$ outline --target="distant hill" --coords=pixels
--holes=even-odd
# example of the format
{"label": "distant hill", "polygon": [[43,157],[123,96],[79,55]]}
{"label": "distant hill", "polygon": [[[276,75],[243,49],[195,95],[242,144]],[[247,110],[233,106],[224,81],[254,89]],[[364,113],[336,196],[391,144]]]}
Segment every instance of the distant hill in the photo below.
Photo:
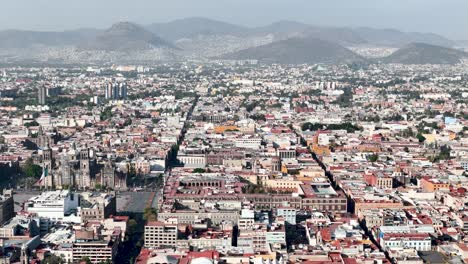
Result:
{"label": "distant hill", "polygon": [[468,50],[467,47],[468,49],[468,40],[457,40],[456,42],[458,47],[461,47],[465,49],[466,50]]}
{"label": "distant hill", "polygon": [[411,64],[455,64],[460,63],[463,58],[468,58],[468,53],[459,50],[433,45],[422,43],[412,43],[398,50],[389,56],[382,59],[381,58],[382,62],[388,63]]}
{"label": "distant hill", "polygon": [[238,35],[249,30],[248,28],[223,22],[205,18],[194,17],[190,18],[176,20],[166,23],[156,23],[146,26],[147,29],[157,35],[167,40],[174,41],[185,38],[193,38],[202,35]]}
{"label": "distant hill", "polygon": [[254,59],[265,62],[291,64],[320,63],[342,63],[363,62],[366,60],[351,51],[337,44],[319,39],[307,37],[309,38],[293,38],[257,47],[247,49],[225,55],[220,58],[225,59]]}
{"label": "distant hill", "polygon": [[[82,29],[57,32],[10,30],[0,31],[0,59],[11,60],[25,60],[42,61],[55,60],[68,61],[100,59],[104,62],[108,58],[113,61],[123,57],[122,53],[126,53],[129,60],[133,58],[146,61],[150,58],[175,58],[183,60],[187,58],[197,59],[216,58],[226,55],[244,57],[248,55],[255,56],[254,52],[261,51],[264,58],[270,57],[274,59],[281,57],[280,61],[335,61],[337,53],[340,59],[363,59],[348,50],[343,50],[344,47],[356,49],[372,47],[383,48],[400,48],[411,43],[426,43],[432,45],[448,47],[467,47],[465,42],[460,41],[456,43],[441,36],[434,34],[401,32],[397,30],[385,29],[312,26],[304,23],[283,20],[259,27],[247,27],[204,18],[195,17],[182,19],[166,23],[156,23],[144,27],[128,22],[118,23],[106,30],[92,29]],[[313,53],[317,50],[329,51],[326,58]],[[283,52],[276,56],[267,53],[268,49]],[[297,45],[298,52],[287,48],[288,44]],[[319,40],[328,44],[329,48],[319,46]],[[307,58],[300,59],[301,54],[307,54]],[[286,59],[287,54],[291,55],[291,59]],[[316,47],[312,51],[307,47]],[[86,54],[91,51],[92,56]],[[442,52],[439,57],[444,57]]]}
{"label": "distant hill", "polygon": [[453,41],[439,35],[431,33],[405,32],[400,31],[393,29],[382,29],[364,28],[360,28],[354,29],[354,32],[360,36],[369,43],[375,45],[386,46],[401,47],[408,44],[413,43],[424,43],[441,46],[449,47],[453,47],[456,43]]}
{"label": "distant hill", "polygon": [[[455,47],[457,43],[439,35],[430,33],[404,32],[392,29],[355,28],[314,26],[294,21],[279,21],[265,26],[252,28],[237,25],[205,18],[194,17],[176,20],[166,23],[154,23],[143,28],[131,23],[119,23],[115,25],[113,31],[121,27],[133,25],[127,30],[137,32],[147,40],[150,38],[148,32],[140,33],[146,30],[156,35],[160,40],[153,41],[164,43],[175,42],[182,39],[192,39],[202,36],[234,36],[240,39],[248,40],[270,37],[274,41],[297,37],[311,37],[337,43],[346,46],[360,45],[401,47],[411,43],[424,43],[447,47]],[[98,35],[109,36],[111,32],[95,29],[80,29],[58,32],[10,30],[0,31],[0,48],[25,48],[38,45],[55,47],[60,46],[80,45],[93,42]],[[127,32],[129,36],[133,33]],[[223,39],[217,37],[218,41]]]}
{"label": "distant hill", "polygon": [[303,35],[305,31],[312,26],[302,23],[293,21],[285,20],[281,21],[275,22],[265,26],[253,28],[248,28],[247,34],[252,35],[263,35],[272,34],[279,38],[288,36],[292,36]]}
{"label": "distant hill", "polygon": [[337,43],[343,45],[356,45],[387,46],[400,47],[412,43],[418,42],[449,47],[452,47],[457,44],[453,41],[439,35],[430,33],[404,32],[393,29],[354,28],[342,27],[334,27],[314,26],[292,21],[279,21],[263,27],[254,28],[249,32],[268,34],[274,34],[283,38],[288,36],[295,37],[299,36],[315,38]]}
{"label": "distant hill", "polygon": [[173,48],[174,46],[169,42],[140,26],[129,22],[121,22],[111,26],[109,29],[99,34],[93,39],[81,45],[80,48],[87,50],[119,51],[130,51],[147,50],[157,48]]}
{"label": "distant hill", "polygon": [[309,27],[305,32],[306,36],[317,38],[331,42],[337,43],[344,46],[352,46],[359,45],[368,44],[369,42],[353,30],[349,28],[327,27]]}
{"label": "distant hill", "polygon": [[257,39],[261,37],[272,37],[273,41],[284,40],[289,38],[304,37],[315,38],[337,43],[344,46],[368,45],[377,46],[401,47],[410,43],[418,42],[449,47],[453,47],[456,43],[446,38],[436,34],[428,33],[406,32],[390,29],[357,28],[341,27],[334,27],[314,26],[294,21],[283,20],[264,26],[251,28],[232,24],[210,19],[202,18],[187,18],[165,23],[156,23],[145,27],[149,30],[165,39],[175,42],[179,40],[192,39],[196,39],[203,42],[206,39],[199,39],[204,37],[211,40],[210,36],[218,36],[218,41],[220,36],[233,36],[247,40]]}
{"label": "distant hill", "polygon": [[249,31],[249,35],[266,35],[270,34],[274,36],[276,40],[284,40],[288,38],[302,37],[303,38],[307,37],[325,40],[343,45],[349,45],[366,43],[367,42],[354,32],[354,31],[347,28],[325,27],[313,26],[306,24],[293,21],[279,21],[263,27],[254,28]]}

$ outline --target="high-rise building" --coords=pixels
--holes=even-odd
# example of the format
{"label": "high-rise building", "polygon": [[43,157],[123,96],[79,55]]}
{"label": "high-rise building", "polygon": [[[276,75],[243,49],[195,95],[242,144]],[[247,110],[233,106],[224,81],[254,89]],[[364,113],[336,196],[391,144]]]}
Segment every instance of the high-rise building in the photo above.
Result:
{"label": "high-rise building", "polygon": [[4,195],[0,195],[0,224],[2,224],[14,217],[14,204],[12,192],[11,190],[5,190],[3,194]]}
{"label": "high-rise building", "polygon": [[112,82],[110,82],[106,85],[105,94],[105,98],[108,99],[113,99],[113,86]]}
{"label": "high-rise building", "polygon": [[48,88],[47,87],[46,92],[47,97],[52,97],[60,95],[62,92],[62,87],[58,86],[54,87]]}
{"label": "high-rise building", "polygon": [[127,84],[125,83],[120,83],[119,86],[120,90],[119,88],[119,99],[124,100],[128,99],[127,98]]}
{"label": "high-rise building", "polygon": [[114,83],[112,87],[112,98],[113,100],[117,100],[119,97],[119,85],[116,83]]}
{"label": "high-rise building", "polygon": [[105,98],[109,100],[126,100],[127,98],[127,84],[123,82],[124,83],[117,83],[109,82],[106,87],[105,92]]}
{"label": "high-rise building", "polygon": [[47,88],[44,86],[40,86],[38,89],[38,102],[40,105],[44,105],[46,104]]}

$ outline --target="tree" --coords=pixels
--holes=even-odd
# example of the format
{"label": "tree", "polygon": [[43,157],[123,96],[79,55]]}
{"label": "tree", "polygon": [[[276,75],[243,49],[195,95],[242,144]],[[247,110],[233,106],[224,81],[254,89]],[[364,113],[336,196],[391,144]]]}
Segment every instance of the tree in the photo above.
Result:
{"label": "tree", "polygon": [[129,118],[127,118],[124,123],[123,125],[124,127],[128,126],[132,124],[132,120]]}
{"label": "tree", "polygon": [[258,121],[262,120],[260,121],[266,121],[265,115],[263,114],[253,114],[255,115],[250,115],[249,117],[254,120]]}
{"label": "tree", "polygon": [[374,153],[373,154],[368,156],[367,158],[369,162],[375,162],[377,161],[379,156],[377,155],[379,154]]}
{"label": "tree", "polygon": [[107,107],[101,112],[100,116],[100,120],[103,121],[104,121],[112,117],[112,107]]}
{"label": "tree", "polygon": [[27,127],[32,127],[39,126],[39,123],[35,121],[30,121],[32,122],[25,123],[24,126]]}
{"label": "tree", "polygon": [[404,117],[401,115],[397,113],[394,113],[392,116],[385,118],[386,120],[391,121],[400,121],[404,120]]}
{"label": "tree", "polygon": [[328,124],[313,123],[307,122],[303,124],[302,123],[301,130],[303,131],[307,130],[314,131],[322,129],[335,130],[345,130],[349,133],[353,133],[356,131],[362,130],[363,129],[348,122],[347,122],[339,124]]}
{"label": "tree", "polygon": [[83,257],[82,256],[81,261],[86,263],[87,264],[92,264],[92,263],[89,257]]}
{"label": "tree", "polygon": [[32,160],[33,159],[27,159],[24,168],[24,173],[27,177],[34,178],[38,178],[41,176],[42,172],[42,167],[33,163]]}
{"label": "tree", "polygon": [[258,106],[258,102],[257,101],[253,101],[255,102],[252,102],[246,105],[245,108],[246,106],[246,111],[249,112],[253,111],[253,109],[254,109]]}
{"label": "tree", "polygon": [[205,169],[201,168],[196,168],[191,172],[194,173],[204,173],[207,171]]}
{"label": "tree", "polygon": [[130,163],[130,165],[128,165],[128,177],[135,177],[137,176],[137,172],[135,167],[133,163]]}
{"label": "tree", "polygon": [[158,187],[163,187],[164,183],[164,175],[162,174],[158,175],[156,178],[155,185]]}
{"label": "tree", "polygon": [[438,156],[437,159],[440,160],[446,160],[450,159],[450,156],[451,148],[446,145],[444,145],[440,147],[440,151]]}
{"label": "tree", "polygon": [[54,255],[50,255],[46,257],[45,257],[43,261],[42,262],[42,263],[47,264],[64,264],[65,262],[61,257]]}
{"label": "tree", "polygon": [[418,141],[421,143],[425,141],[427,139],[420,133],[418,133],[416,137],[417,137]]}
{"label": "tree", "polygon": [[156,221],[157,219],[157,210],[155,208],[149,207],[144,209],[143,219],[147,221]]}
{"label": "tree", "polygon": [[414,135],[414,134],[413,130],[409,127],[408,128],[400,132],[400,136],[405,137],[413,137]]}
{"label": "tree", "polygon": [[130,236],[134,235],[137,231],[138,225],[136,221],[137,220],[131,219],[128,221],[127,228],[127,232],[129,236]]}
{"label": "tree", "polygon": [[350,107],[353,99],[353,94],[351,88],[348,87],[348,88],[343,89],[344,93],[337,97],[336,102],[338,104],[342,107]]}

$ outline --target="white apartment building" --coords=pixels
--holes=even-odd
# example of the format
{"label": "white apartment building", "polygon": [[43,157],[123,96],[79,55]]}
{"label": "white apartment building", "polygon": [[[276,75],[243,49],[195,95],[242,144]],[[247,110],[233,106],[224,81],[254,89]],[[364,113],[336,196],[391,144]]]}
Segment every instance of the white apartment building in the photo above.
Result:
{"label": "white apartment building", "polygon": [[235,139],[235,147],[241,148],[258,149],[260,148],[262,140],[261,138],[253,137],[243,137],[245,138],[241,138]]}
{"label": "white apartment building", "polygon": [[168,247],[175,246],[177,242],[177,233],[178,229],[176,224],[165,223],[157,221],[149,222],[145,225],[144,236],[144,244],[146,248],[158,248],[163,246]]}
{"label": "white apartment building", "polygon": [[68,190],[60,190],[54,191],[44,192],[40,195],[30,198],[25,204],[25,210],[30,213],[35,213],[39,217],[48,218],[52,220],[59,221],[63,220],[69,215],[76,212],[79,205],[79,196],[77,193],[73,193]]}
{"label": "white apartment building", "polygon": [[281,207],[277,209],[277,216],[285,217],[284,218],[287,223],[294,225],[296,224],[296,209],[294,208],[285,207]]}
{"label": "white apartment building", "polygon": [[414,234],[386,234],[380,238],[380,244],[384,250],[399,250],[408,248],[412,248],[419,251],[427,251],[431,250],[431,237],[427,234],[418,234],[412,233]]}
{"label": "white apartment building", "polygon": [[239,218],[238,222],[238,226],[239,230],[253,230],[255,224],[254,215],[254,211],[249,209],[242,209],[240,218]]}

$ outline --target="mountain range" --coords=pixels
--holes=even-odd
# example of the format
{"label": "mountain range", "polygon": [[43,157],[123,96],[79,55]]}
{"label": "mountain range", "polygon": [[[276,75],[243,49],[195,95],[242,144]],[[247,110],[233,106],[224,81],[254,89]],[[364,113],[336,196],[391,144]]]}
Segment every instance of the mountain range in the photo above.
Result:
{"label": "mountain range", "polygon": [[402,48],[387,58],[382,58],[379,62],[398,63],[456,63],[465,57],[466,53],[450,48],[457,45],[457,43],[441,36],[429,33],[411,33],[390,29],[381,29],[313,26],[293,21],[279,21],[266,26],[252,28],[204,18],[188,18],[165,23],[156,23],[144,26],[128,22],[120,22],[104,30],[90,28],[57,32],[46,32],[11,30],[0,31],[0,61],[17,60],[47,61],[54,60],[65,62],[112,61],[139,61],[141,57],[146,61],[166,59],[173,60],[192,58],[199,59],[257,59],[268,62],[289,63],[342,63],[367,61],[364,58],[352,52],[348,47],[377,47]]}
{"label": "mountain range", "polygon": [[228,35],[244,37],[249,37],[261,35],[272,35],[277,39],[282,39],[300,36],[311,36],[325,40],[335,42],[344,45],[349,45],[366,44],[396,47],[400,47],[409,43],[418,42],[450,47],[455,45],[455,42],[439,35],[430,33],[404,32],[392,29],[353,28],[341,27],[326,27],[314,26],[298,22],[285,20],[272,23],[266,26],[251,28],[218,21],[204,18],[188,18],[173,21],[168,23],[157,23],[146,26],[150,31],[168,40],[175,41],[185,38],[193,38],[198,36],[211,35]]}

